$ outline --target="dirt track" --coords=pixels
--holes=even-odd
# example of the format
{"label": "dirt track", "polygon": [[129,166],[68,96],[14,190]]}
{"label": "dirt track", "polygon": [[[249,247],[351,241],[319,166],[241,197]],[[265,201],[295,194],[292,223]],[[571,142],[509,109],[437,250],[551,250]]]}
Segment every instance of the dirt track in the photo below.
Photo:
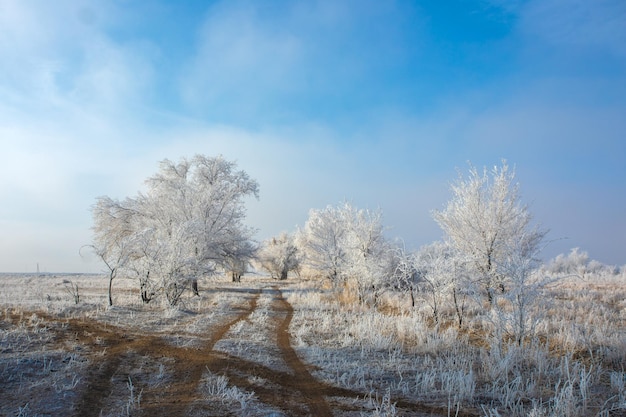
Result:
{"label": "dirt track", "polygon": [[[192,345],[178,346],[172,343],[173,334],[152,334],[115,326],[91,319],[78,318],[63,320],[63,326],[51,325],[62,321],[58,317],[44,316],[51,329],[55,329],[55,344],[65,346],[69,342],[78,343],[89,351],[89,361],[71,411],[64,414],[78,417],[112,415],[112,403],[123,404],[133,377],[138,383],[137,369],[144,369],[149,375],[157,372],[157,364],[163,376],[157,385],[143,381],[140,405],[126,412],[135,416],[212,416],[235,415],[222,404],[210,400],[202,393],[203,379],[207,372],[226,376],[230,384],[246,392],[253,392],[258,400],[276,412],[261,415],[309,416],[358,415],[358,406],[348,404],[357,397],[364,398],[367,394],[329,385],[315,379],[311,374],[308,366],[298,356],[290,343],[289,328],[294,308],[285,300],[279,287],[261,289],[240,290],[243,302],[217,325],[212,325],[205,337],[197,338]],[[237,324],[248,319],[256,311],[258,300],[262,296],[271,298],[266,331],[273,333],[274,352],[280,352],[278,360],[285,364],[289,371],[282,370],[217,349],[215,345]],[[399,415],[447,415],[447,410],[394,399]]]}

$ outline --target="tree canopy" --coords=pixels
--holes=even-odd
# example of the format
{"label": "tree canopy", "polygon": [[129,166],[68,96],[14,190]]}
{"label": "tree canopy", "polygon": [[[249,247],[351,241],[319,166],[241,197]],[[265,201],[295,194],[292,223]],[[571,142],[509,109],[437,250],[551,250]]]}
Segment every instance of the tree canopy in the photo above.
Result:
{"label": "tree canopy", "polygon": [[508,166],[504,160],[501,167],[496,166],[489,173],[486,168],[480,173],[472,166],[468,178],[460,177],[451,187],[453,196],[444,209],[433,213],[433,217],[445,233],[446,239],[464,261],[483,286],[489,301],[493,301],[493,292],[496,287],[504,288],[510,258],[526,259],[535,256],[546,233],[531,225],[532,217],[527,207],[520,202],[519,187],[514,181],[515,174]]}
{"label": "tree canopy", "polygon": [[197,277],[214,273],[219,268],[227,268],[235,260],[245,260],[250,258],[255,250],[251,240],[254,230],[244,225],[245,213],[244,197],[251,196],[258,197],[258,184],[243,171],[236,169],[236,164],[221,157],[209,157],[197,155],[191,159],[182,159],[177,163],[167,160],[161,161],[158,173],[146,179],[147,191],[121,201],[105,196],[98,198],[92,210],[94,221],[94,246],[98,254],[110,268],[123,269],[140,277],[143,301],[149,301],[158,290],[163,290],[170,304],[176,304],[180,296]]}

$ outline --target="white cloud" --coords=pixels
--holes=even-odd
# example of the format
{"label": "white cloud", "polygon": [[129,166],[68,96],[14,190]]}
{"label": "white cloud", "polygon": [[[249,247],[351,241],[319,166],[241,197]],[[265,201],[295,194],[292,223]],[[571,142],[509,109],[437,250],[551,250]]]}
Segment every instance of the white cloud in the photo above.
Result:
{"label": "white cloud", "polygon": [[107,2],[70,1],[48,2],[26,2],[3,0],[0,4],[0,53],[3,57],[3,64],[0,68],[0,94],[7,109],[0,107],[0,120],[15,107],[27,113],[37,113],[53,118],[74,116],[78,119],[83,118],[87,110],[118,118],[128,117],[129,105],[137,101],[152,85],[152,58],[155,54],[153,46],[145,42],[128,42],[121,44],[108,37],[105,30],[112,22],[113,16],[124,16]]}
{"label": "white cloud", "polygon": [[[476,166],[496,164],[503,156],[518,167],[524,195],[536,200],[544,224],[557,221],[559,233],[567,235],[567,227],[578,232],[594,210],[570,210],[567,222],[558,211],[579,203],[612,171],[615,183],[625,179],[623,134],[623,78],[549,77],[540,70],[527,72],[535,63],[524,63],[515,74],[481,85],[479,92],[458,91],[425,114],[402,108],[360,119],[357,127],[320,124],[314,109],[301,112],[306,120],[282,120],[282,114],[299,105],[299,95],[324,109],[339,97],[339,110],[344,112],[342,96],[359,101],[363,81],[373,79],[381,60],[404,58],[403,43],[392,51],[396,34],[388,24],[402,13],[393,7],[327,1],[291,4],[283,10],[266,10],[256,2],[223,2],[212,6],[198,35],[196,54],[184,66],[179,81],[191,113],[213,121],[225,106],[231,114],[243,113],[227,126],[185,118],[184,114],[162,114],[149,107],[159,69],[154,66],[157,47],[141,38],[122,42],[107,35],[114,18],[126,18],[108,3],[74,2],[36,3],[0,0],[0,53],[6,58],[0,68],[0,210],[1,229],[13,237],[0,245],[0,269],[22,270],[37,261],[50,265],[48,270],[80,271],[91,267],[77,256],[78,248],[91,240],[89,208],[99,194],[119,198],[134,195],[157,169],[158,161],[197,154],[224,155],[260,182],[260,201],[248,202],[249,224],[260,229],[261,239],[304,223],[310,208],[318,208],[347,199],[359,207],[382,208],[391,236],[400,236],[414,246],[435,240],[441,235],[429,212],[442,206],[449,196],[447,185],[470,159]],[[612,40],[602,26],[613,28],[617,40],[623,39],[624,29],[614,27],[609,1],[590,11],[590,20],[579,21],[587,6],[579,3],[580,10],[568,11],[556,0],[544,4],[522,2],[517,11],[522,16],[519,31],[532,50],[537,41],[574,50],[580,45],[602,44],[618,57],[625,42]],[[599,248],[604,235],[624,225],[617,213],[625,204],[614,186],[606,186],[604,200],[617,210],[605,210],[584,239]],[[562,202],[551,209],[551,193],[557,193],[574,170],[565,165],[583,161],[591,179],[585,185],[570,177]],[[268,113],[273,119],[250,128],[245,125],[252,117],[264,118]],[[370,113],[386,104],[377,102],[362,104]],[[550,27],[550,14],[563,11],[562,18]],[[577,22],[583,25],[581,32],[571,33]],[[271,100],[281,100],[281,106],[272,107]]]}

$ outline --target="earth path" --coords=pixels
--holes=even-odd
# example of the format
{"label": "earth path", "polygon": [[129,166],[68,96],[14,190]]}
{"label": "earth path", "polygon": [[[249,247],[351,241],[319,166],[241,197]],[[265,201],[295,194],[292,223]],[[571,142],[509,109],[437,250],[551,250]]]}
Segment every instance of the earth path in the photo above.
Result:
{"label": "earth path", "polygon": [[[198,389],[202,376],[206,369],[210,369],[212,363],[219,359],[214,354],[213,350],[214,346],[234,325],[250,316],[256,308],[258,299],[261,293],[260,289],[249,292],[254,295],[249,300],[248,308],[243,308],[235,318],[213,329],[211,338],[205,342],[200,349],[178,349],[174,352],[168,349],[170,355],[176,358],[173,383],[164,395],[153,396],[153,401],[147,400],[150,406],[143,409],[143,415],[148,416],[166,417],[191,415],[195,413],[208,411],[206,405],[196,401],[198,397]],[[153,353],[148,350],[141,353],[149,354]]]}
{"label": "earth path", "polygon": [[187,414],[188,409],[197,398],[197,387],[208,363],[215,359],[211,354],[213,347],[233,325],[249,316],[255,308],[261,290],[253,290],[248,307],[241,309],[235,318],[214,328],[211,338],[204,343],[203,349],[183,348],[170,345],[158,336],[147,336],[143,334],[134,334],[128,336],[128,329],[120,329],[113,326],[103,326],[94,322],[78,319],[69,320],[69,329],[77,334],[88,335],[101,342],[104,346],[101,360],[96,360],[88,373],[88,383],[74,414],[77,417],[99,416],[105,401],[112,391],[113,377],[120,369],[128,352],[133,351],[139,355],[157,358],[174,358],[174,376],[167,390],[148,390],[142,393],[144,399],[141,414],[148,416],[182,416]]}
{"label": "earth path", "polygon": [[[132,414],[136,416],[218,416],[235,414],[214,407],[203,395],[201,389],[203,375],[208,370],[215,374],[227,376],[230,384],[248,392],[254,392],[258,401],[273,410],[281,410],[279,415],[328,417],[361,411],[360,407],[336,399],[363,399],[368,393],[341,388],[315,379],[309,371],[310,367],[299,358],[290,342],[289,329],[295,310],[284,297],[279,287],[266,285],[264,289],[256,288],[230,290],[240,293],[248,300],[234,309],[221,323],[211,328],[210,337],[204,340],[196,334],[195,347],[176,346],[167,340],[163,333],[147,333],[86,318],[64,319],[43,314],[44,319],[54,325],[59,344],[75,341],[89,348],[92,363],[82,377],[85,382],[72,414],[76,416],[100,416],[103,409],[112,411],[110,402],[124,400],[113,380],[124,382],[140,358],[155,362],[166,359],[170,379],[158,387],[144,387],[141,404]],[[267,331],[274,335],[275,347],[290,371],[274,369],[270,366],[214,349],[215,345],[240,321],[247,320],[257,308],[257,302],[262,295],[272,297]],[[448,409],[392,398],[400,415],[425,416],[448,416]],[[458,416],[474,416],[475,414],[459,411]],[[334,399],[331,407],[329,399]]]}
{"label": "earth path", "polygon": [[325,387],[312,377],[305,364],[301,361],[292,347],[290,341],[289,328],[293,315],[293,307],[286,300],[278,287],[274,287],[274,301],[277,305],[276,310],[286,312],[285,317],[277,329],[277,343],[287,364],[295,373],[291,386],[301,392],[311,415],[322,417],[333,417],[333,412],[324,398]]}

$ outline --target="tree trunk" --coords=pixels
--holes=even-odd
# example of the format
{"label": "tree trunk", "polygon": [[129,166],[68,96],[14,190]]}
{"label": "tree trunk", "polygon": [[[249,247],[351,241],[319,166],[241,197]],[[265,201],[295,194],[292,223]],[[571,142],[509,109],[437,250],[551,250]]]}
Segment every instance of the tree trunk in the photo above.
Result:
{"label": "tree trunk", "polygon": [[456,288],[453,288],[453,297],[458,324],[458,328],[461,329],[463,324],[463,319],[464,305],[460,305],[459,302],[457,295],[457,291]]}
{"label": "tree trunk", "polygon": [[149,281],[150,272],[149,270],[146,274],[145,278],[141,278],[140,281],[140,290],[142,302],[147,305],[151,300],[154,294],[154,292],[150,293],[151,294],[148,293]]}
{"label": "tree trunk", "polygon": [[108,298],[109,306],[113,306],[112,295],[112,282],[115,276],[115,270],[112,270],[110,274],[108,290]]}
{"label": "tree trunk", "polygon": [[198,282],[197,278],[193,278],[192,281],[192,290],[194,294],[194,295],[199,296],[198,286]]}
{"label": "tree trunk", "polygon": [[379,292],[377,290],[375,285],[372,285],[372,289],[371,287],[373,298],[373,303],[376,308],[378,305]]}
{"label": "tree trunk", "polygon": [[487,286],[486,291],[487,298],[489,303],[489,306],[492,307],[494,306],[494,296],[492,288],[489,286]]}

